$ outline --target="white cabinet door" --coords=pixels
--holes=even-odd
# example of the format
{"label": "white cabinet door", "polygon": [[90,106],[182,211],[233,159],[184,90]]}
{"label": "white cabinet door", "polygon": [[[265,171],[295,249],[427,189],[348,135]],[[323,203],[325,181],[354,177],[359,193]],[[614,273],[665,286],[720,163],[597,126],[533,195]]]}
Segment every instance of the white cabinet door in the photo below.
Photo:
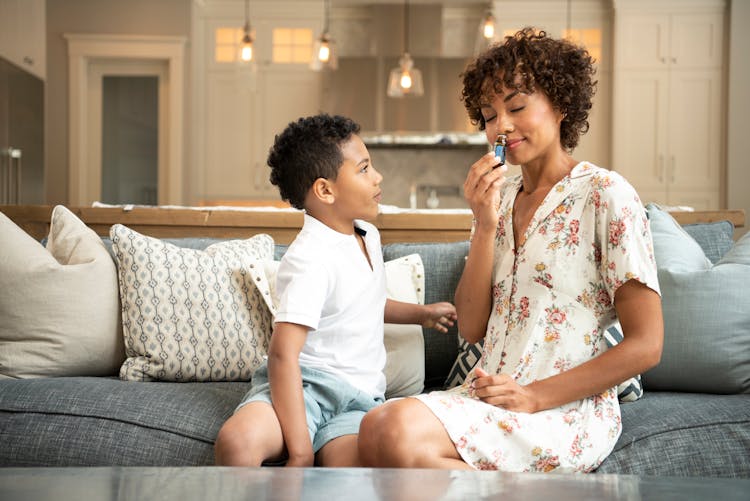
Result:
{"label": "white cabinet door", "polygon": [[616,65],[621,68],[657,69],[665,67],[668,61],[669,50],[669,16],[665,14],[628,14],[621,14],[618,25],[615,59]]}
{"label": "white cabinet door", "polygon": [[674,14],[671,17],[671,25],[669,47],[669,63],[672,67],[687,68],[720,68],[722,63],[723,29],[723,14],[719,13],[711,14],[703,12],[699,13]]}
{"label": "white cabinet door", "polygon": [[291,122],[303,116],[318,114],[321,91],[321,74],[306,69],[280,68],[268,67],[259,79],[259,96],[264,96],[257,104],[255,135],[258,142],[258,148],[253,160],[255,177],[253,187],[256,194],[271,198],[278,198],[278,189],[269,182],[270,169],[266,162],[269,150],[273,144],[275,136],[280,133]]}
{"label": "white cabinet door", "polygon": [[619,1],[615,16],[616,30],[615,93],[613,109],[613,168],[622,172],[635,187],[645,202],[653,201],[671,205],[686,205],[701,209],[719,209],[721,201],[721,191],[723,133],[722,84],[723,3],[716,0],[679,4],[680,10],[675,12],[676,3],[667,1],[628,3]]}
{"label": "white cabinet door", "polygon": [[[721,171],[721,150],[723,125],[721,121],[721,70],[673,70],[670,74],[670,100],[669,153],[667,171],[667,178],[670,200],[683,200],[679,205],[687,204],[684,200],[694,200],[702,202],[700,208],[718,208]],[[716,205],[705,207],[710,201],[715,201]]]}
{"label": "white cabinet door", "polygon": [[622,173],[641,195],[645,202],[652,201],[658,198],[661,202],[666,196],[665,172],[666,166],[666,152],[668,133],[668,112],[669,102],[668,75],[662,70],[634,70],[618,75],[616,84],[617,98],[613,111],[614,118],[613,129],[613,169]]}
{"label": "white cabinet door", "polygon": [[256,114],[255,103],[256,94],[252,77],[246,74],[230,71],[228,72],[210,72],[206,78],[206,89],[207,109],[205,126],[206,140],[206,162],[204,172],[204,190],[207,198],[226,199],[244,198],[252,195],[254,188],[254,168],[253,155],[258,153],[253,134],[253,118]]}
{"label": "white cabinet door", "polygon": [[0,55],[19,67],[31,73],[44,80],[46,73],[46,5],[45,0],[0,0]]}

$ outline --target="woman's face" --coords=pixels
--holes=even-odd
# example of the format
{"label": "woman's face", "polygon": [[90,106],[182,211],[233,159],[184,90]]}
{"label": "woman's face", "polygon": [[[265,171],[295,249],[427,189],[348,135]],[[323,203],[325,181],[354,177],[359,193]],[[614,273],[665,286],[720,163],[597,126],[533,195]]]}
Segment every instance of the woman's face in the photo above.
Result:
{"label": "woman's face", "polygon": [[562,119],[562,114],[555,110],[546,95],[540,91],[528,92],[503,86],[498,92],[489,96],[488,102],[480,109],[485,122],[485,131],[488,141],[493,145],[498,135],[503,134],[507,135],[506,157],[508,162],[515,165],[524,165],[563,151],[560,139],[560,126]]}

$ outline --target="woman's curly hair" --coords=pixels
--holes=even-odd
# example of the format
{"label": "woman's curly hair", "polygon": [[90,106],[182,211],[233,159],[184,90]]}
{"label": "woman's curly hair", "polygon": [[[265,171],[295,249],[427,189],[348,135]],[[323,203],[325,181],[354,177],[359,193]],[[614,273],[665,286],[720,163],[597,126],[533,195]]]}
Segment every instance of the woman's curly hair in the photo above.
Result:
{"label": "woman's curly hair", "polygon": [[567,40],[550,38],[545,32],[527,27],[506,38],[504,43],[492,46],[470,63],[461,75],[463,79],[462,99],[470,119],[481,130],[485,130],[485,122],[480,110],[487,105],[493,95],[497,93],[504,87],[530,92],[541,90],[549,99],[553,107],[563,114],[560,133],[562,146],[570,151],[577,145],[581,134],[587,132],[589,127],[588,118],[597,82],[593,80],[595,69],[593,59],[587,51]]}
{"label": "woman's curly hair", "polygon": [[270,182],[279,188],[281,198],[287,201],[295,208],[302,209],[307,193],[317,179],[321,178],[335,180],[343,160],[341,145],[359,132],[360,126],[349,118],[336,115],[320,114],[313,116],[301,118],[294,122],[289,123],[282,133],[276,136],[268,155],[267,164],[271,167]]}

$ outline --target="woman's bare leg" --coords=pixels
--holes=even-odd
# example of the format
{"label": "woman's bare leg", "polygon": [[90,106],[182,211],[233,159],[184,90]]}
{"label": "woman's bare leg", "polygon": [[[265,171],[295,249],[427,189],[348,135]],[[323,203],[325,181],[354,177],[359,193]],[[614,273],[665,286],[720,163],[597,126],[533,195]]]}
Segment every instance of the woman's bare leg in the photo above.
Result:
{"label": "woman's bare leg", "polygon": [[426,405],[414,398],[406,398],[385,403],[368,412],[360,425],[359,444],[360,460],[364,466],[377,467],[400,467],[462,469],[472,469],[461,458],[443,425]]}

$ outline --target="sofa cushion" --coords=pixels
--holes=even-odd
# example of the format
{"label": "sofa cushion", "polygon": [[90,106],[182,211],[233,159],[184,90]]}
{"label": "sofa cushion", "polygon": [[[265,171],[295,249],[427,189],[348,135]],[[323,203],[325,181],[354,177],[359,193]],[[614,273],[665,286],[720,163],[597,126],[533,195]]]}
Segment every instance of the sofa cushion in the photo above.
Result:
{"label": "sofa cushion", "polygon": [[621,407],[623,430],[611,454],[598,468],[597,473],[612,473],[642,475],[727,477],[750,477],[750,395],[713,395],[688,393],[648,392],[639,400]]}
{"label": "sofa cushion", "polygon": [[118,267],[124,333],[127,358],[120,371],[122,379],[141,380],[201,381],[247,381],[266,355],[271,329],[270,292],[261,263],[273,255],[273,242],[270,236],[261,234],[246,240],[234,240],[213,244],[203,251],[180,248],[155,238],[145,236],[120,224],[112,226],[110,233]]}
{"label": "sofa cushion", "polygon": [[662,306],[664,317],[664,345],[661,362],[643,375],[644,388],[648,391],[654,390],[717,393],[729,393],[750,392],[750,295],[745,292],[750,279],[750,233],[743,236],[716,264],[712,264],[695,240],[687,234],[671,216],[653,204],[648,209],[654,242],[654,249],[662,295]]}
{"label": "sofa cushion", "polygon": [[0,275],[3,281],[0,290],[0,377],[20,378],[83,375],[115,375],[125,357],[120,322],[120,312],[116,269],[101,239],[69,210],[62,206],[53,208],[46,249],[4,215],[0,214]]}
{"label": "sofa cushion", "polygon": [[212,465],[214,460],[213,445],[218,431],[249,388],[249,383],[234,382],[190,383],[150,382],[139,383],[103,377],[54,378],[8,381],[0,381],[0,466],[104,466],[111,465],[134,466],[142,465],[155,466]]}
{"label": "sofa cushion", "polygon": [[[425,272],[425,304],[443,301],[454,302],[454,292],[463,270],[466,255],[468,254],[469,241],[446,243],[396,243],[383,245],[383,256],[386,261],[414,253],[419,254],[422,260]],[[446,334],[433,329],[423,329],[425,344],[425,389],[435,389],[444,387],[445,378],[454,362],[458,352],[457,331],[455,324]]]}
{"label": "sofa cushion", "polygon": [[724,255],[734,244],[733,236],[734,234],[734,225],[728,220],[709,223],[703,223],[682,225],[682,228],[698,243],[708,259],[713,263],[719,261]]}

